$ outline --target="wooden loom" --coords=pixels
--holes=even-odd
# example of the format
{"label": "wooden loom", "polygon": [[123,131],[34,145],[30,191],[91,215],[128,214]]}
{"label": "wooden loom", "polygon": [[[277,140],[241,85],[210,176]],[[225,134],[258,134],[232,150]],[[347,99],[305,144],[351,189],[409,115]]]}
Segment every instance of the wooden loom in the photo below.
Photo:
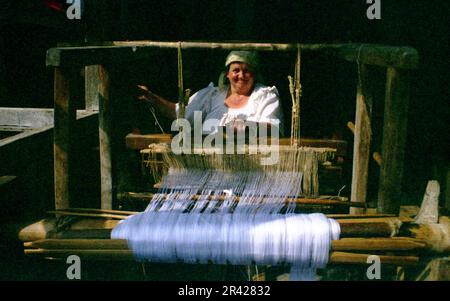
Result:
{"label": "wooden loom", "polygon": [[[362,84],[358,85],[356,101],[356,113],[351,202],[334,199],[297,199],[298,205],[341,206],[353,208],[350,215],[329,215],[339,220],[342,230],[342,239],[333,243],[330,263],[365,263],[370,254],[381,254],[382,263],[398,265],[418,264],[421,259],[417,256],[425,250],[436,252],[436,240],[422,233],[429,233],[431,226],[411,224],[411,219],[399,217],[401,184],[403,176],[404,148],[406,136],[407,112],[409,93],[409,73],[418,66],[418,54],[413,48],[355,44],[278,44],[254,43],[165,42],[141,41],[137,42],[114,42],[76,47],[60,47],[50,49],[47,54],[47,66],[55,68],[55,130],[54,134],[55,206],[57,219],[47,219],[21,230],[20,239],[25,242],[25,254],[49,257],[65,257],[69,254],[78,254],[86,258],[103,259],[131,259],[131,254],[123,241],[115,241],[108,239],[111,230],[119,220],[134,212],[113,211],[113,202],[120,197],[146,199],[152,195],[127,192],[113,192],[114,177],[121,177],[112,173],[112,139],[114,132],[112,112],[117,105],[110,87],[118,84],[108,71],[117,62],[149,58],[155,49],[163,48],[184,49],[196,48],[219,49],[237,49],[267,51],[285,51],[320,52],[358,64]],[[74,155],[73,150],[77,91],[76,70],[84,66],[90,83],[88,92],[98,100],[101,173],[101,209],[71,209],[73,198],[71,180],[74,176],[71,169]],[[380,183],[378,197],[377,214],[366,214],[365,210],[371,130],[370,125],[370,108],[373,96],[370,83],[372,79],[372,66],[384,67],[387,71],[381,162],[390,162],[380,166]],[[152,137],[131,134],[127,136],[127,145],[133,149],[145,149]],[[317,143],[329,146],[330,141],[323,142],[301,139],[299,143],[313,146]],[[92,105],[92,98],[86,98],[86,107]],[[438,253],[448,253],[448,248],[441,248]]]}

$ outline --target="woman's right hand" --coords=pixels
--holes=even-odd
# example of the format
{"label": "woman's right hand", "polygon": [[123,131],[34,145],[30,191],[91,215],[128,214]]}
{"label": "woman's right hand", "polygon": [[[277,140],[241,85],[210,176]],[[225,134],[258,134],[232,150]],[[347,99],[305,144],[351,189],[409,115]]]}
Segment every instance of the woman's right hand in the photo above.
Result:
{"label": "woman's right hand", "polygon": [[138,89],[138,96],[137,98],[141,101],[146,103],[147,102],[152,102],[153,94],[145,85],[137,85]]}

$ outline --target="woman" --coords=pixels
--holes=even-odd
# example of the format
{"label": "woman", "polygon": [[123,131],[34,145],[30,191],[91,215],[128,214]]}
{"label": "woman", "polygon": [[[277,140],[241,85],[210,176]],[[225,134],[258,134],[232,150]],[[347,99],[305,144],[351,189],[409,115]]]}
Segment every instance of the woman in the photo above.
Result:
{"label": "woman", "polygon": [[[194,112],[198,111],[202,112],[202,120],[204,125],[207,120],[209,125],[213,124],[213,128],[205,129],[203,131],[215,131],[217,126],[225,126],[231,124],[238,130],[243,130],[244,121],[260,123],[281,128],[281,111],[278,90],[274,87],[268,87],[261,84],[259,80],[258,59],[256,53],[248,51],[232,51],[227,57],[225,64],[226,71],[221,74],[217,88],[212,82],[205,88],[199,91],[190,97],[185,113],[185,117],[192,125],[194,121]],[[171,119],[176,119],[178,115],[178,104],[173,103],[151,92],[147,87],[140,85],[139,88],[143,94],[138,98],[144,101],[152,103],[162,114]]]}

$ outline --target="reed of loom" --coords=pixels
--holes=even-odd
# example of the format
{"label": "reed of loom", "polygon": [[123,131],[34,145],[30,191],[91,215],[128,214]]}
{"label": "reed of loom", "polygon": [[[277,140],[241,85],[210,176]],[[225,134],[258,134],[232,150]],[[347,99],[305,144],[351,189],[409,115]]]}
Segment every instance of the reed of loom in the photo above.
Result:
{"label": "reed of loom", "polygon": [[[262,155],[271,150],[271,145],[247,145],[243,146],[243,154],[233,155],[232,162],[230,156],[226,153],[225,149],[213,148],[192,148],[190,155],[174,155],[167,143],[153,143],[146,149],[140,150],[143,168],[149,170],[156,183],[160,181],[165,173],[166,174],[169,167],[182,168],[198,167],[191,164],[186,165],[187,158],[196,158],[206,164],[200,164],[201,168],[226,168],[234,171],[239,170],[245,170],[245,163],[251,163],[253,169],[265,155]],[[281,167],[284,170],[290,170],[293,166],[297,166],[301,170],[295,170],[303,174],[302,186],[303,196],[309,197],[310,196],[316,197],[319,193],[319,185],[318,181],[319,164],[331,159],[335,157],[336,149],[324,147],[304,147],[289,145],[278,145],[277,150],[280,157],[291,158],[291,155],[301,154],[300,160],[294,159],[290,164],[284,165],[279,162],[274,165],[260,167],[260,171],[276,170]],[[226,166],[222,166],[221,162],[228,162]]]}
{"label": "reed of loom", "polygon": [[[417,265],[421,263],[421,255],[441,255],[450,253],[450,218],[442,217],[439,224],[414,224],[412,218],[381,214],[362,215],[332,214],[327,216],[337,220],[341,228],[341,238],[332,242],[329,264],[367,264],[368,256],[375,254],[380,256],[381,263],[399,266]],[[110,239],[111,230],[116,226],[119,221],[138,212],[94,209],[73,208],[64,210],[52,211],[58,218],[50,218],[39,221],[21,230],[18,237],[24,242],[24,253],[29,256],[34,256],[50,258],[65,258],[69,255],[76,254],[86,259],[101,260],[134,260],[125,240]]]}

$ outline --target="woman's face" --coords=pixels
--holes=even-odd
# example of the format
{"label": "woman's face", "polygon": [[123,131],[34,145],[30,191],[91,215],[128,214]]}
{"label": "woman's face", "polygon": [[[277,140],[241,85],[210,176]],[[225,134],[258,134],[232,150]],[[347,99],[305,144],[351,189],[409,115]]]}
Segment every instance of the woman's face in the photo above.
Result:
{"label": "woman's face", "polygon": [[230,83],[233,92],[237,92],[240,94],[248,94],[252,91],[254,82],[254,76],[253,72],[250,67],[247,63],[238,62],[234,62],[236,63],[231,63],[228,70],[227,77]]}

